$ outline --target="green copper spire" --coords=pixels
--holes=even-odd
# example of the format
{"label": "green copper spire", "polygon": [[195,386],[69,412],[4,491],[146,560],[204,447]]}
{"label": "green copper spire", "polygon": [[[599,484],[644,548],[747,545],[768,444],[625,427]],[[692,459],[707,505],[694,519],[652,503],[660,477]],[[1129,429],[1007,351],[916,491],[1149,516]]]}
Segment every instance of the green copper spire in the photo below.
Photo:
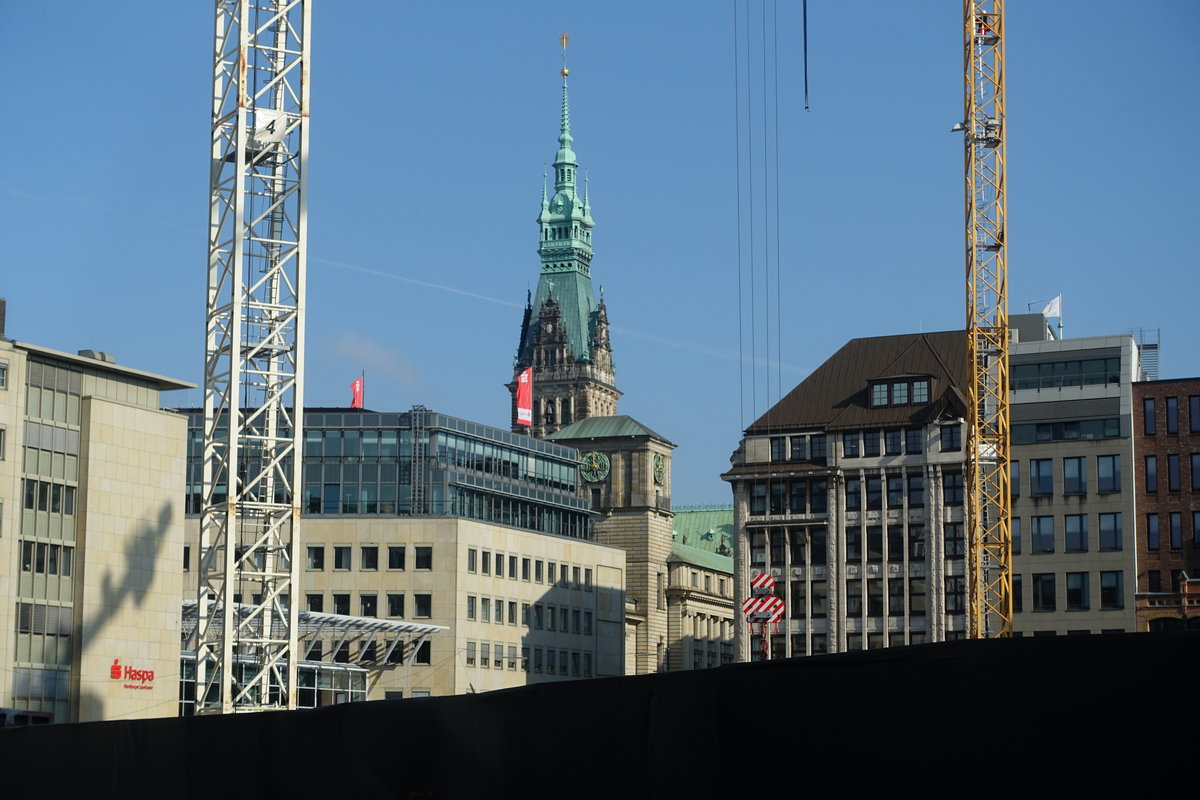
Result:
{"label": "green copper spire", "polygon": [[588,200],[579,194],[577,176],[579,165],[572,147],[565,48],[567,40],[565,33],[561,40],[563,45],[562,94],[559,146],[553,165],[555,175],[553,196],[548,197],[544,179],[542,206],[538,218],[540,237],[538,250],[541,262],[541,276],[532,309],[533,325],[537,324],[543,304],[553,291],[554,300],[558,304],[573,356],[580,361],[590,361],[596,304],[590,278],[592,220]]}

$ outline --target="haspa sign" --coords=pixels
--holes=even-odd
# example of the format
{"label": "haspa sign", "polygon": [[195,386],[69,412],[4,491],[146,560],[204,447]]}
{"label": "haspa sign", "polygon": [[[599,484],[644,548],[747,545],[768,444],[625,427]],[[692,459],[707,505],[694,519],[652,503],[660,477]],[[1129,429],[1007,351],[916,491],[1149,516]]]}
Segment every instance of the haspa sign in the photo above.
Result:
{"label": "haspa sign", "polygon": [[115,658],[110,668],[110,679],[124,681],[123,689],[152,690],[154,687],[153,683],[155,674],[153,670],[140,669],[129,665],[121,666],[119,658]]}

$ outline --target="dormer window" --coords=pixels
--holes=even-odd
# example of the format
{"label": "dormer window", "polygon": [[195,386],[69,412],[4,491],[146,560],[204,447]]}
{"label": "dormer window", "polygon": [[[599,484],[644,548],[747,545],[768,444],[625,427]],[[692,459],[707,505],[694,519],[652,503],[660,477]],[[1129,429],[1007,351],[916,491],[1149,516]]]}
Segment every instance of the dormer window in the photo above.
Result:
{"label": "dormer window", "polygon": [[929,402],[930,386],[929,378],[921,378],[887,379],[872,381],[869,389],[870,407],[875,408],[894,406],[919,405]]}

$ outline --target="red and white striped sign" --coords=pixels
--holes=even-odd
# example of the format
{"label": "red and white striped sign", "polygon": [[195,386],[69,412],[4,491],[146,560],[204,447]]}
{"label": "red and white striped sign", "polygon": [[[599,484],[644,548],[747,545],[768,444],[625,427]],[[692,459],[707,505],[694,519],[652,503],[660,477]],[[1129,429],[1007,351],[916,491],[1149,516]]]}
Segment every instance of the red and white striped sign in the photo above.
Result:
{"label": "red and white striped sign", "polygon": [[752,594],[760,596],[763,595],[768,595],[774,590],[776,581],[769,573],[759,573],[752,578],[751,584]]}
{"label": "red and white striped sign", "polygon": [[781,621],[784,615],[785,605],[782,599],[772,595],[767,596],[756,596],[748,598],[742,603],[742,610],[748,621],[752,623],[759,622],[775,623]]}

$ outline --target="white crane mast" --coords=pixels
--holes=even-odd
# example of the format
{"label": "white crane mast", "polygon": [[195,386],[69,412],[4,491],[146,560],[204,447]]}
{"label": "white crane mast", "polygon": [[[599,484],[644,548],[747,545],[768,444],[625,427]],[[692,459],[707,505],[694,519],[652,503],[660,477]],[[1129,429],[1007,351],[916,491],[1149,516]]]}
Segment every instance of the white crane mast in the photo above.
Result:
{"label": "white crane mast", "polygon": [[299,485],[303,398],[303,360],[307,218],[305,169],[308,149],[310,2],[306,0],[216,0],[215,16],[209,246],[205,325],[203,492],[199,570],[196,712],[222,713],[296,707],[298,566],[300,535]]}

